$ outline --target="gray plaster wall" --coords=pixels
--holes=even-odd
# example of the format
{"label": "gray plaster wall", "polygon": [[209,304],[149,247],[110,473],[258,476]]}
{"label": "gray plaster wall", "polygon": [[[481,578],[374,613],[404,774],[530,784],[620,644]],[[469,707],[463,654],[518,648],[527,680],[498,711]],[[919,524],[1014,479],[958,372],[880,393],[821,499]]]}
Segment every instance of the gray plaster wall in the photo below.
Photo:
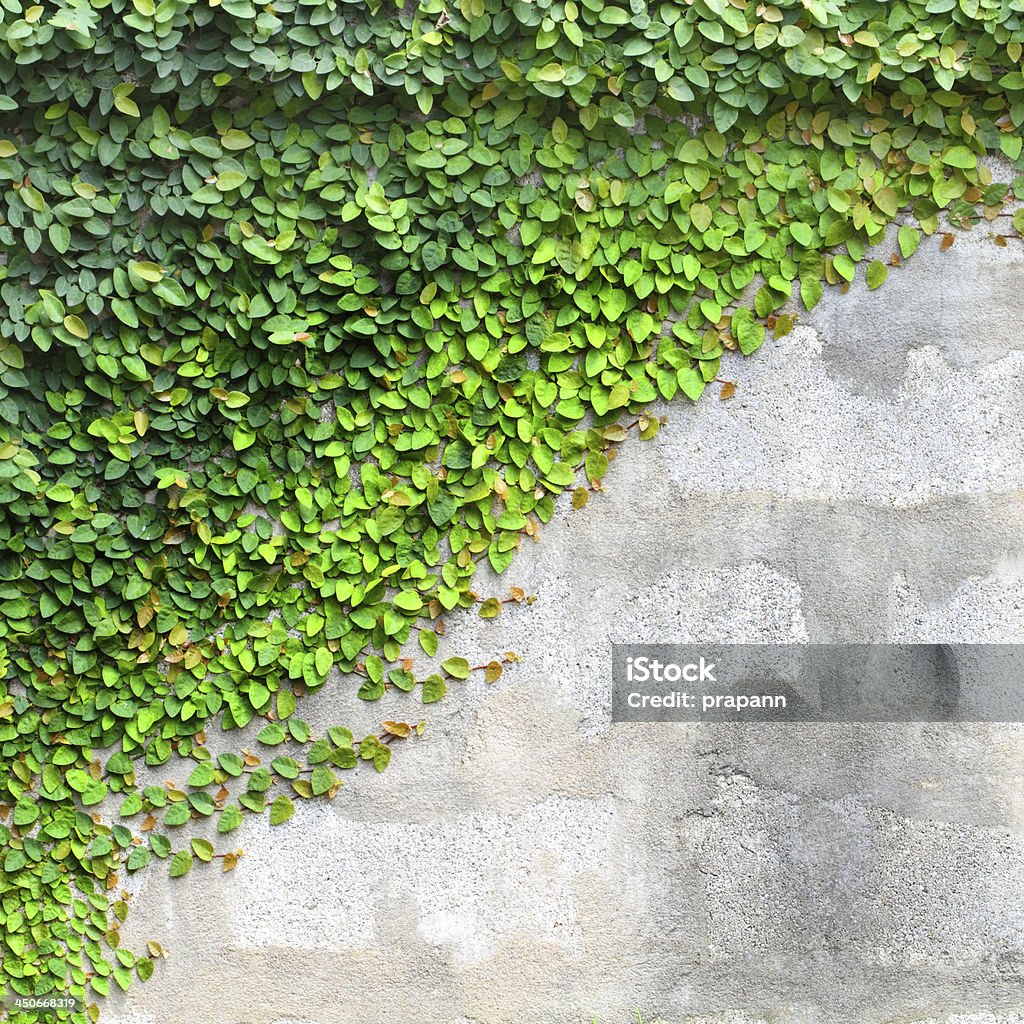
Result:
{"label": "gray plaster wall", "polygon": [[[671,1024],[1024,1024],[1024,737],[1021,727],[998,725],[611,725],[609,714],[610,643],[617,641],[1024,641],[1024,343],[1022,251],[996,248],[981,227],[941,254],[934,239],[878,293],[831,291],[790,335],[723,369],[738,384],[735,398],[669,406],[669,422],[654,442],[629,441],[586,510],[560,511],[501,581],[480,580],[481,594],[520,585],[539,599],[492,622],[453,617],[446,651],[484,660],[508,649],[523,657],[495,686],[472,682],[428,710],[426,736],[400,749],[384,776],[360,770],[331,804],[303,804],[284,828],[251,821],[234,835],[247,853],[233,874],[198,869],[176,882],[154,868],[137,878],[127,940],[158,939],[171,953],[150,982],[107,1004],[108,1024],[546,1024],[659,1018]],[[333,689],[307,702],[305,716],[318,727],[352,720],[352,694]],[[392,698],[355,711],[357,724],[424,717],[418,704]]]}

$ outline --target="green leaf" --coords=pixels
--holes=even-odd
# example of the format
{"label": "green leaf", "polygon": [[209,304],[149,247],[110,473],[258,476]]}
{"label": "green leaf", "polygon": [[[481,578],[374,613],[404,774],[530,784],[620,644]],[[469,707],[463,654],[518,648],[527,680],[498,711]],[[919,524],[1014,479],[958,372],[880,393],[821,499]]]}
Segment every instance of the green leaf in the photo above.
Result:
{"label": "green leaf", "polygon": [[123,94],[119,95],[115,93],[113,100],[114,105],[116,109],[125,114],[132,117],[137,118],[141,116],[141,112],[137,104],[129,97]]}
{"label": "green leaf", "polygon": [[[204,862],[208,862],[213,859],[214,851],[214,847],[208,840],[200,838],[193,838],[190,844],[195,857]],[[173,864],[172,866],[172,875],[173,873]]]}
{"label": "green leaf", "polygon": [[243,240],[242,245],[244,249],[258,260],[264,263],[273,264],[279,263],[281,259],[281,254],[269,244],[267,240],[258,236],[252,236]]}
{"label": "green leaf", "polygon": [[702,202],[691,205],[690,212],[691,221],[698,232],[705,232],[710,227],[713,217],[712,211],[708,205]]}
{"label": "green leaf", "polygon": [[333,665],[333,655],[328,648],[321,647],[316,650],[314,663],[317,673],[322,676],[326,675],[330,670]]}
{"label": "green leaf", "polygon": [[428,657],[434,657],[438,649],[438,638],[436,633],[432,630],[422,629],[417,636],[421,647]]}
{"label": "green leaf", "polygon": [[557,250],[557,240],[549,236],[541,239],[534,250],[531,260],[532,264],[542,264],[551,262],[554,258]]}
{"label": "green leaf", "polygon": [[270,823],[272,826],[281,824],[288,820],[293,816],[294,810],[294,805],[291,799],[285,795],[280,795],[272,802],[270,813]]}
{"label": "green leaf", "polygon": [[191,811],[189,805],[184,802],[179,802],[171,805],[164,814],[163,821],[164,825],[169,827],[180,826],[189,820],[191,816]]}
{"label": "green leaf", "polygon": [[222,192],[227,192],[239,187],[248,180],[246,175],[242,172],[228,170],[218,174],[215,184],[217,189]]}
{"label": "green leaf", "polygon": [[697,368],[683,367],[678,372],[677,380],[680,388],[687,397],[695,402],[703,392],[706,382]]}
{"label": "green leaf", "polygon": [[225,806],[219,817],[218,824],[218,832],[225,833],[232,831],[241,825],[243,818],[241,808],[234,804]]}
{"label": "green leaf", "polygon": [[944,151],[942,155],[942,162],[948,166],[965,169],[974,169],[977,165],[977,158],[975,154],[964,145],[956,145]]}
{"label": "green leaf", "polygon": [[179,850],[171,859],[169,871],[170,877],[174,878],[186,875],[192,868],[194,863],[192,854],[188,851],[184,850]]}
{"label": "green leaf", "polygon": [[81,793],[81,801],[84,806],[93,806],[102,802],[105,798],[107,794],[107,785],[101,781],[91,781]]}
{"label": "green leaf", "polygon": [[[745,355],[750,355],[760,347],[765,338],[765,326],[756,320],[752,311],[746,307],[740,307],[734,312],[732,320],[732,330],[739,344],[741,352]],[[686,388],[680,378],[679,385],[689,397],[694,397]],[[696,389],[695,384],[691,383],[689,387]],[[699,389],[696,396],[699,397]]]}
{"label": "green leaf", "polygon": [[443,661],[441,666],[443,671],[450,676],[457,679],[467,679],[470,673],[470,667],[467,659],[460,657],[452,657]]}
{"label": "green leaf", "polygon": [[333,772],[327,767],[323,765],[316,766],[311,775],[311,783],[313,794],[317,796],[321,795],[327,792],[336,785],[337,780]]}
{"label": "green leaf", "polygon": [[256,739],[261,743],[265,745],[272,746],[278,745],[286,739],[286,730],[284,725],[279,722],[274,722],[266,726],[257,734]]}
{"label": "green leaf", "polygon": [[255,433],[249,431],[241,426],[235,426],[232,436],[232,447],[237,451],[242,451],[250,447],[255,443],[256,437]]}
{"label": "green leaf", "polygon": [[873,194],[872,198],[876,206],[885,214],[890,217],[894,217],[899,211],[900,205],[895,191],[889,187],[885,187],[878,190]]}
{"label": "green leaf", "polygon": [[162,859],[166,858],[170,854],[171,846],[170,841],[164,836],[160,834],[150,834],[150,847],[154,855]]}
{"label": "green leaf", "polygon": [[920,231],[912,226],[904,225],[899,228],[898,235],[898,242],[901,254],[905,260],[910,258],[916,251],[920,243]]}
{"label": "green leaf", "polygon": [[178,307],[184,307],[189,303],[180,283],[172,278],[164,278],[152,286],[151,293],[167,305]]}
{"label": "green leaf", "polygon": [[422,703],[427,704],[437,702],[445,696],[447,688],[444,679],[439,675],[434,674],[427,677],[423,684],[422,693]]}
{"label": "green leaf", "polygon": [[237,129],[231,129],[222,133],[220,142],[224,149],[234,151],[243,150],[253,145],[253,140],[249,135],[242,131]]}
{"label": "green leaf", "polygon": [[888,269],[885,264],[878,260],[874,260],[869,265],[866,272],[866,280],[869,289],[874,290],[881,286],[885,281],[888,275]]}
{"label": "green leaf", "polygon": [[439,492],[435,501],[428,502],[427,509],[431,520],[437,527],[443,527],[456,515],[459,506],[454,497],[446,492]]}
{"label": "green leaf", "polygon": [[71,234],[70,229],[66,226],[57,222],[52,222],[47,229],[48,239],[58,254],[62,255],[68,252],[71,242]]}
{"label": "green leaf", "polygon": [[151,261],[129,261],[129,271],[145,282],[154,283],[161,281],[164,275],[162,269],[155,263]]}
{"label": "green leaf", "polygon": [[71,334],[80,339],[87,339],[89,336],[89,331],[85,324],[79,316],[73,314],[64,317],[63,322],[64,328]]}
{"label": "green leaf", "polygon": [[214,780],[215,774],[215,768],[211,762],[201,762],[191,773],[188,780],[188,785],[194,787],[203,787],[208,785]]}
{"label": "green leaf", "polygon": [[822,297],[823,291],[823,287],[822,282],[818,279],[808,278],[802,277],[800,287],[801,299],[804,304],[805,308],[809,311],[815,307]]}
{"label": "green leaf", "polygon": [[133,849],[126,862],[126,868],[128,872],[135,872],[145,867],[149,864],[151,857],[150,850],[144,846],[140,846]]}

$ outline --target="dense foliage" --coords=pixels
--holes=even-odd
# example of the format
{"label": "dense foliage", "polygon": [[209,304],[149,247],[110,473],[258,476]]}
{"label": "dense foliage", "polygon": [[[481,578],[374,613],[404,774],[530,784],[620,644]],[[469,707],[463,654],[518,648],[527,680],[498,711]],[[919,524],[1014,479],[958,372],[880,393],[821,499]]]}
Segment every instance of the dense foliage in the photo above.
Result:
{"label": "dense foliage", "polygon": [[[325,684],[372,701],[390,690],[417,692],[427,704],[475,668],[495,679],[501,661],[474,667],[454,656],[423,679],[409,650],[437,654],[437,617],[476,604],[486,617],[502,607],[470,589],[481,558],[500,573],[568,487],[578,508],[606,472],[609,448],[632,426],[651,437],[659,423],[642,409],[660,396],[698,398],[730,349],[749,353],[821,297],[823,284],[848,282],[898,214],[900,255],[909,256],[945,210],[961,226],[987,217],[999,242],[1020,235],[1004,207],[1024,180],[998,184],[978,157],[995,153],[1021,164],[1023,0],[931,0],[927,2],[482,0],[394,5],[313,0],[70,0],[37,4],[0,0],[0,948],[7,996],[66,992],[84,1002],[153,972],[152,960],[119,947],[119,875],[162,857],[176,876],[221,854],[185,826],[206,817],[228,834],[248,810],[286,821],[295,797],[334,796],[340,772],[362,759],[384,768],[392,741],[417,729],[400,720],[359,741],[343,726],[315,739],[296,713],[296,698]],[[208,751],[207,727],[239,728],[261,717],[266,758]],[[140,759],[153,768],[187,758],[187,786],[135,784]],[[874,288],[901,256],[884,254],[863,270]]]}

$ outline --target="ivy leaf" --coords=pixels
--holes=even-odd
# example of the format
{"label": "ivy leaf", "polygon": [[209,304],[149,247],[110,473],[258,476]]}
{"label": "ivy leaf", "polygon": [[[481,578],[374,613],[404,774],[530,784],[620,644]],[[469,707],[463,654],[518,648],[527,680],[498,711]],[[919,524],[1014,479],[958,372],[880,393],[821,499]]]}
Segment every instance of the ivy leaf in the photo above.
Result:
{"label": "ivy leaf", "polygon": [[454,657],[444,660],[441,666],[443,671],[448,675],[457,679],[467,679],[470,673],[470,667],[468,661],[462,657]]}
{"label": "ivy leaf", "polygon": [[188,300],[180,283],[172,278],[164,278],[152,286],[152,294],[168,305],[174,307],[183,307],[188,304]]}
{"label": "ivy leaf", "polygon": [[869,265],[866,272],[866,280],[869,289],[874,290],[881,286],[885,281],[888,275],[888,269],[885,264],[878,260],[874,260]]}
{"label": "ivy leaf", "polygon": [[181,877],[187,874],[192,868],[194,863],[192,854],[188,851],[182,850],[175,853],[170,863],[169,873],[171,878]]}
{"label": "ivy leaf", "polygon": [[126,869],[131,873],[139,870],[145,867],[150,863],[151,857],[150,850],[144,846],[140,846],[133,849],[126,862]]}
{"label": "ivy leaf", "polygon": [[237,451],[243,451],[253,445],[256,439],[256,435],[240,426],[235,426],[232,436],[232,447]]}
{"label": "ivy leaf", "polygon": [[437,527],[443,527],[453,519],[458,509],[458,504],[453,496],[445,492],[439,492],[435,501],[428,502],[427,509],[431,520]]}
{"label": "ivy leaf", "polygon": [[963,145],[956,145],[943,152],[942,157],[943,164],[957,168],[968,169],[974,169],[977,165],[977,156],[969,149]]}
{"label": "ivy leaf", "polygon": [[72,335],[80,339],[87,339],[89,336],[89,330],[85,324],[79,316],[72,314],[64,317],[63,322],[64,328]]}
{"label": "ivy leaf", "polygon": [[84,806],[92,806],[101,803],[105,798],[107,794],[107,785],[101,781],[96,781],[91,780],[81,793],[81,799]]}
{"label": "ivy leaf", "polygon": [[687,397],[694,401],[700,398],[706,384],[705,380],[697,368],[685,367],[678,370],[678,383],[680,388]]}
{"label": "ivy leaf", "polygon": [[130,261],[128,265],[129,273],[137,277],[145,282],[154,283],[161,281],[164,275],[162,269],[153,261]]}
{"label": "ivy leaf", "polygon": [[214,854],[214,847],[208,840],[200,838],[191,839],[191,847],[195,857],[204,862],[209,862],[212,858]]}
{"label": "ivy leaf", "polygon": [[920,230],[908,225],[904,225],[899,228],[898,235],[898,241],[900,252],[904,259],[909,259],[916,251],[920,243]]}
{"label": "ivy leaf", "polygon": [[138,106],[129,96],[115,93],[113,100],[115,108],[130,117],[137,118],[141,117],[141,112]]}
{"label": "ivy leaf", "polygon": [[326,766],[320,765],[313,769],[311,777],[312,794],[319,796],[327,792],[336,785],[337,780],[333,772]]}
{"label": "ivy leaf", "polygon": [[427,677],[424,682],[422,690],[422,702],[425,704],[436,702],[440,700],[445,696],[447,688],[443,678],[439,675],[435,674]]}
{"label": "ivy leaf", "polygon": [[290,819],[294,812],[294,805],[291,799],[285,795],[280,795],[272,802],[270,813],[270,825],[275,826],[281,824]]}
{"label": "ivy leaf", "polygon": [[256,737],[259,742],[265,745],[272,746],[281,744],[286,739],[287,735],[285,726],[279,722],[275,722],[266,726],[258,733]]}
{"label": "ivy leaf", "polygon": [[218,832],[223,834],[231,831],[237,828],[242,822],[243,817],[241,809],[236,805],[228,805],[222,811],[218,821]]}
{"label": "ivy leaf", "polygon": [[260,262],[271,264],[278,264],[281,260],[281,254],[269,244],[267,240],[258,236],[253,236],[243,240],[242,247]]}

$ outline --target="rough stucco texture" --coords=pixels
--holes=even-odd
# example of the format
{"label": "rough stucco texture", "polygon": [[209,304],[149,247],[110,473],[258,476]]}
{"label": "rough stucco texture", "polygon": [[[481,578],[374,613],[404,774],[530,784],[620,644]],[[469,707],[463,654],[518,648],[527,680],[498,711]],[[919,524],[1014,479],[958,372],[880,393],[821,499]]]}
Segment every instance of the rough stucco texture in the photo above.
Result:
{"label": "rough stucco texture", "polygon": [[[150,982],[108,1002],[108,1024],[533,1024],[656,1017],[691,1024],[1024,1024],[1024,733],[1017,725],[765,726],[611,725],[608,714],[611,641],[1024,640],[1024,339],[1022,250],[997,249],[979,228],[941,255],[935,238],[878,293],[832,291],[791,335],[724,369],[739,385],[735,399],[671,405],[668,424],[653,443],[629,441],[586,510],[560,512],[500,582],[480,581],[484,595],[517,583],[539,599],[492,622],[453,618],[443,656],[518,651],[524,659],[495,686],[471,683],[429,711],[425,738],[400,750],[385,775],[359,770],[332,804],[303,805],[286,827],[253,820],[232,836],[247,852],[234,874],[203,868],[174,883],[156,868],[131,882],[136,894],[126,940],[158,939],[171,953]],[[352,699],[334,690],[306,702],[305,716],[318,727],[351,720]],[[399,696],[356,711],[356,725],[423,715]]]}

